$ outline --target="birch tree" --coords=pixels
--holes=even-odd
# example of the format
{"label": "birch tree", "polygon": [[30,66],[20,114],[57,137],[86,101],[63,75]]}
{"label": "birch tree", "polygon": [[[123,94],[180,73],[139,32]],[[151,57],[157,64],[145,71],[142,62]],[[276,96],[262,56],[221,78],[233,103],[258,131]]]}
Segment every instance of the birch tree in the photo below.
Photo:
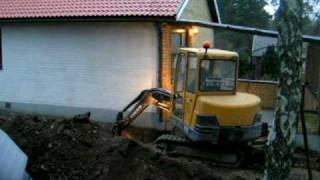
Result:
{"label": "birch tree", "polygon": [[288,178],[292,164],[292,157],[295,145],[294,145],[297,126],[299,118],[302,89],[301,89],[303,66],[303,59],[301,58],[302,52],[302,43],[303,45],[301,27],[303,7],[303,0],[280,0],[280,6],[276,16],[277,20],[277,28],[279,33],[278,50],[278,55],[281,62],[280,68],[279,87],[278,86],[277,100],[272,127],[267,144],[267,159],[264,180],[280,180]]}

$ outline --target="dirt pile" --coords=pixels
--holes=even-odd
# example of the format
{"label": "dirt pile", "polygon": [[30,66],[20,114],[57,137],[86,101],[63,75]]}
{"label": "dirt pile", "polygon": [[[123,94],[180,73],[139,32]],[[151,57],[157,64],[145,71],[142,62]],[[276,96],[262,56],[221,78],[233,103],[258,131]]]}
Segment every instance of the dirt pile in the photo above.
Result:
{"label": "dirt pile", "polygon": [[176,159],[161,155],[135,142],[120,137],[112,138],[111,135],[110,126],[89,120],[89,113],[69,119],[63,119],[29,115],[17,115],[13,113],[9,113],[0,117],[0,127],[6,131],[22,149],[28,155],[29,159],[27,170],[35,180],[42,179],[53,179],[57,180],[72,179],[84,179],[88,180],[93,179],[128,179],[132,180],[137,179],[185,179],[219,179],[210,168],[199,162],[180,159]]}
{"label": "dirt pile", "polygon": [[[146,144],[138,143],[124,138],[111,136],[111,125],[96,122],[90,119],[88,114],[84,114],[70,119],[13,113],[4,111],[0,111],[0,128],[6,131],[28,156],[29,160],[27,170],[35,180],[65,180],[69,179],[102,180],[110,179],[115,180],[164,180],[213,179],[260,179],[263,175],[263,169],[239,168],[224,168],[213,165],[206,161],[200,161],[192,159],[178,158],[174,158],[163,155],[156,152]],[[313,165],[315,179],[320,179],[319,166],[319,154],[312,154],[311,161]],[[294,168],[289,179],[302,179],[307,176],[305,168]],[[301,167],[306,167],[303,163],[305,160],[303,152],[295,154],[295,163],[299,163]],[[138,128],[139,133],[134,133],[129,135],[139,134],[141,130]],[[145,137],[151,137],[148,132]],[[151,142],[148,140],[144,139],[145,142]]]}

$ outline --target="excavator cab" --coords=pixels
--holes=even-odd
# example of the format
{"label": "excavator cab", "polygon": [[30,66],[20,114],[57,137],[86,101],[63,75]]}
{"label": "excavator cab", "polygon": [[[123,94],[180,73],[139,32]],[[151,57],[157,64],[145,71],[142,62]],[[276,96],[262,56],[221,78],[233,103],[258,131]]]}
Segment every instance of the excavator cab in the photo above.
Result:
{"label": "excavator cab", "polygon": [[261,123],[261,119],[260,106],[261,102],[260,98],[254,95],[236,91],[238,75],[238,54],[234,52],[215,49],[201,48],[181,48],[179,53],[175,59],[175,63],[174,70],[175,74],[174,79],[174,89],[172,101],[172,121],[187,137],[193,141],[209,142],[214,144],[226,142],[247,142],[258,138],[266,134],[267,125]]}

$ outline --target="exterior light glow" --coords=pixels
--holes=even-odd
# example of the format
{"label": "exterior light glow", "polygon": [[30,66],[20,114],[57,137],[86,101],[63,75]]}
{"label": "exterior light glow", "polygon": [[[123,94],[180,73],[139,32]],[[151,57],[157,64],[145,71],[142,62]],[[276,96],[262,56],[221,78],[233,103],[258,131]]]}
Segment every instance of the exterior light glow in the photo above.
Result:
{"label": "exterior light glow", "polygon": [[196,27],[191,27],[193,28],[189,29],[189,34],[190,36],[194,36],[198,34],[199,33],[199,29]]}
{"label": "exterior light glow", "polygon": [[180,33],[185,33],[187,31],[184,29],[176,29],[174,30],[173,31],[173,32]]}
{"label": "exterior light glow", "polygon": [[199,29],[195,27],[194,26],[191,30],[193,34],[198,34],[199,33]]}

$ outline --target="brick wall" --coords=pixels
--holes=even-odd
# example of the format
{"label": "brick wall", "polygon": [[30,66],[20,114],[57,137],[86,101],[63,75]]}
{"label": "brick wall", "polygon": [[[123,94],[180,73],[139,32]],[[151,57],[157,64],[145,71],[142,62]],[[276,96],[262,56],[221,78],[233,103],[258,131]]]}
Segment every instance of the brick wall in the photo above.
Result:
{"label": "brick wall", "polygon": [[162,63],[161,61],[162,69],[162,73],[161,71],[162,76],[161,79],[162,87],[170,91],[174,90],[173,89],[171,82],[171,41],[171,26],[166,24],[163,24],[162,27]]}
{"label": "brick wall", "polygon": [[241,92],[246,92],[254,94],[260,97],[262,101],[262,107],[265,108],[271,109],[274,108],[276,98],[277,88],[277,84],[273,83],[263,83],[257,82],[243,81],[239,81],[238,84],[237,90]]}
{"label": "brick wall", "polygon": [[[244,80],[240,80],[242,81],[238,81],[238,91],[242,92],[246,92],[254,94],[260,97],[262,101],[262,106],[263,108],[272,109],[274,108],[276,103],[277,87],[277,83],[275,82],[254,81]],[[319,103],[318,101],[310,91],[307,87],[305,93],[305,102],[304,106],[305,110],[312,111],[317,111],[319,107]]]}

